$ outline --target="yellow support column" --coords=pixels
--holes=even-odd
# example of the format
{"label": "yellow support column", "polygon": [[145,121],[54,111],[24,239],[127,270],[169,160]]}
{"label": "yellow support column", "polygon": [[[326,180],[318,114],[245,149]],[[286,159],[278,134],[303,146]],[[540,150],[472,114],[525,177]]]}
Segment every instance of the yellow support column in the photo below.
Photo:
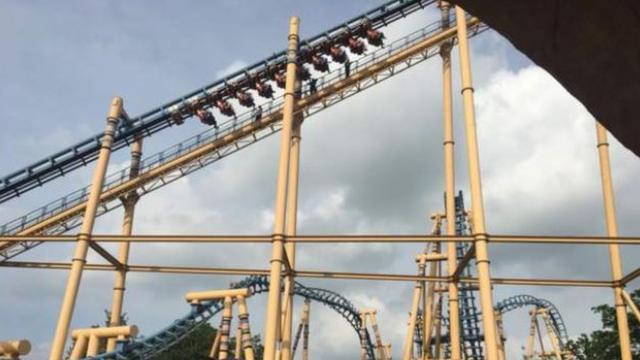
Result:
{"label": "yellow support column", "polygon": [[81,229],[77,237],[76,247],[63,300],[50,354],[49,360],[61,360],[64,353],[66,340],[75,304],[88,249],[91,234],[93,230],[97,209],[110,156],[113,139],[117,124],[121,116],[123,103],[121,97],[116,97],[112,101],[107,120],[107,125],[104,134],[88,198]]}
{"label": "yellow support column", "polygon": [[241,340],[244,357],[247,360],[254,360],[255,356],[254,352],[251,332],[249,322],[249,314],[245,298],[244,296],[238,296],[237,299],[238,306],[240,327],[241,333],[241,338],[237,338],[235,341],[240,342]]}
{"label": "yellow support column", "polygon": [[265,331],[264,360],[276,360],[276,342],[281,320],[281,279],[283,262],[285,223],[288,182],[288,174],[290,158],[290,147],[293,123],[293,114],[295,103],[295,89],[296,77],[299,19],[293,16],[290,21],[288,43],[287,66],[283,110],[283,123],[282,128],[276,197],[274,229],[272,244],[272,255],[269,282],[270,280],[267,309]]}
{"label": "yellow support column", "polygon": [[[426,359],[431,357],[431,345],[432,333],[434,325],[434,313],[436,303],[434,302],[435,294],[435,289],[436,283],[432,281],[427,284],[426,299],[424,303],[423,316],[423,336],[424,340],[423,347],[423,353]],[[429,264],[429,276],[434,278],[437,274],[437,270],[438,262],[434,261]],[[435,253],[439,253],[439,244],[434,244]],[[437,225],[440,224],[440,216],[439,213],[436,217]],[[439,233],[439,231],[434,233]],[[439,228],[439,225],[436,227]]]}
{"label": "yellow support column", "polygon": [[303,325],[303,345],[302,360],[308,360],[309,356],[308,348],[309,338],[309,330],[310,308],[310,300],[306,299],[304,304],[302,317],[301,322]]}
{"label": "yellow support column", "polygon": [[[444,143],[445,193],[445,213],[447,222],[446,235],[456,235],[455,205],[455,178],[454,153],[453,116],[452,93],[451,50],[452,46],[451,42],[446,42],[440,48],[440,54],[442,58],[443,72],[443,103]],[[448,285],[448,294],[451,360],[462,360],[460,331],[458,283],[452,280]],[[456,242],[448,242],[447,247],[447,264],[449,276],[453,275],[457,266]],[[442,16],[442,28],[449,28],[450,4],[441,0],[440,5]],[[426,357],[427,348],[424,352]]]}
{"label": "yellow support column", "polygon": [[[286,212],[286,236],[295,236],[297,232],[298,185],[302,116],[296,116],[293,125],[290,152],[290,159],[288,177],[287,205]],[[296,275],[292,272],[285,277],[283,316],[282,332],[281,355],[281,360],[291,360],[292,356],[291,350],[292,346],[293,326],[293,305],[294,297],[293,288]],[[294,242],[286,242],[285,249],[291,270],[295,270],[296,246]]]}
{"label": "yellow support column", "polygon": [[212,359],[217,359],[218,354],[220,345],[221,334],[220,330],[221,326],[220,327],[216,333],[212,346],[209,353],[209,358]]}
{"label": "yellow support column", "polygon": [[[116,272],[115,283],[113,289],[112,304],[110,316],[109,326],[117,326],[122,325],[121,320],[126,277],[127,272],[125,268]],[[122,198],[124,209],[124,217],[123,221],[122,234],[129,237],[132,233],[135,206],[138,200],[138,193],[134,191]],[[129,178],[132,179],[138,176],[140,169],[140,164],[142,153],[142,138],[137,138],[131,148],[131,160]],[[122,242],[119,246],[118,260],[125,265],[128,263],[130,244],[129,242]],[[113,351],[116,347],[116,338],[110,338],[107,344],[107,351]]]}
{"label": "yellow support column", "polygon": [[553,326],[547,309],[542,308],[537,311],[542,316],[548,335],[556,360],[562,360],[562,358],[559,339]]}
{"label": "yellow support column", "polygon": [[537,314],[535,310],[530,311],[531,321],[530,326],[530,330],[529,335],[527,341],[526,350],[524,360],[533,360],[535,340],[535,337],[537,329]]}
{"label": "yellow support column", "polygon": [[[618,237],[618,232],[615,205],[615,200],[610,162],[606,129],[600,123],[596,122],[597,143],[602,183],[603,198],[607,232],[608,237]],[[631,351],[629,327],[626,308],[622,293],[625,286],[618,282],[623,278],[622,269],[622,263],[618,244],[611,244],[609,248],[610,262],[613,281],[618,283],[614,288],[614,300],[618,329],[620,337],[620,342],[621,356],[622,360],[632,360]]]}
{"label": "yellow support column", "polygon": [[482,311],[482,316],[487,360],[498,360],[498,343],[495,316],[493,309],[493,304],[487,238],[485,224],[483,198],[481,182],[480,165],[476,127],[472,81],[466,19],[464,10],[456,5],[456,22],[459,46],[465,125],[467,151],[473,219],[473,233],[476,252],[476,260],[479,282],[479,288]]}
{"label": "yellow support column", "polygon": [[376,348],[378,355],[379,358],[383,360],[387,360],[386,359],[384,355],[384,347],[381,339],[381,335],[377,321],[376,315],[377,311],[374,310],[369,312],[370,319],[372,328],[373,329],[376,342]]}
{"label": "yellow support column", "polygon": [[359,330],[360,332],[360,342],[361,347],[360,354],[360,360],[365,360],[367,356],[366,339],[367,316],[365,312],[360,312],[361,326]]}
{"label": "yellow support column", "polygon": [[222,322],[221,327],[219,330],[221,334],[220,339],[219,352],[219,356],[218,354],[220,360],[226,360],[231,358],[230,355],[229,340],[231,327],[232,315],[232,311],[233,304],[232,297],[228,296],[224,298],[224,307],[222,317]]}
{"label": "yellow support column", "polygon": [[69,358],[69,360],[78,360],[82,359],[85,355],[87,351],[88,341],[88,337],[86,336],[79,336],[76,340]]}
{"label": "yellow support column", "polygon": [[496,326],[497,330],[496,330],[498,338],[498,347],[499,353],[498,351],[499,360],[506,360],[506,356],[504,344],[503,339],[503,325],[502,316],[503,315],[498,312],[495,313],[496,321]]}
{"label": "yellow support column", "polygon": [[244,357],[242,353],[242,340],[241,342],[242,336],[242,331],[240,326],[239,326],[236,331],[235,349],[234,352],[235,360],[240,360],[244,359]]}
{"label": "yellow support column", "polygon": [[[418,312],[421,297],[423,293],[423,281],[416,281],[414,288],[410,318],[403,350],[403,360],[411,360],[413,357],[412,351],[413,347],[413,343]],[[425,275],[426,259],[426,254],[421,254],[416,259],[419,268],[418,275],[423,276]]]}

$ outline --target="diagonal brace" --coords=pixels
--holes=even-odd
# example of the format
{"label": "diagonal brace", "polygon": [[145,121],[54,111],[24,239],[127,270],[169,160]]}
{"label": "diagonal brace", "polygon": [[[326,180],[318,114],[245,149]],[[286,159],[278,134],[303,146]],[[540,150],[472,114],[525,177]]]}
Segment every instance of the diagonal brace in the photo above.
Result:
{"label": "diagonal brace", "polygon": [[472,244],[472,245],[466,253],[460,262],[459,262],[455,271],[451,276],[451,277],[454,281],[458,281],[463,271],[469,263],[471,259],[475,257],[475,244]]}
{"label": "diagonal brace", "polygon": [[116,267],[116,269],[120,271],[127,270],[127,267],[119,261],[105,249],[100,245],[97,243],[93,241],[89,241],[89,246],[97,253],[114,266]]}

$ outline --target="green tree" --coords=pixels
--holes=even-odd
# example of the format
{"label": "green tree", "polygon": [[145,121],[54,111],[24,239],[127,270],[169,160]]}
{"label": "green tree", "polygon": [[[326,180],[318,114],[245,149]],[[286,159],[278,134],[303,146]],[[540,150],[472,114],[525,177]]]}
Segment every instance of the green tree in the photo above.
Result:
{"label": "green tree", "polygon": [[[571,341],[568,345],[571,350],[575,353],[578,360],[617,360],[621,359],[619,340],[615,310],[611,305],[604,304],[592,308],[593,312],[600,315],[602,326],[602,330],[597,330],[589,334],[581,334],[575,341]],[[632,313],[627,314],[629,321],[631,336],[632,356],[634,360],[640,360],[640,324]],[[630,294],[636,304],[640,302],[640,289],[639,289]]]}
{"label": "green tree", "polygon": [[[208,322],[198,328],[188,336],[173,346],[167,351],[155,358],[157,360],[209,360],[209,353],[218,329],[213,328]],[[252,339],[254,348],[255,360],[261,360],[263,357],[263,346],[259,335],[255,335]],[[235,346],[236,338],[231,336],[229,348],[232,352],[235,351]]]}
{"label": "green tree", "polygon": [[212,327],[209,323],[205,323],[192,332],[189,336],[185,338],[173,346],[167,351],[155,358],[158,360],[182,360],[186,359],[201,360],[209,360],[209,352],[216,334],[217,330]]}

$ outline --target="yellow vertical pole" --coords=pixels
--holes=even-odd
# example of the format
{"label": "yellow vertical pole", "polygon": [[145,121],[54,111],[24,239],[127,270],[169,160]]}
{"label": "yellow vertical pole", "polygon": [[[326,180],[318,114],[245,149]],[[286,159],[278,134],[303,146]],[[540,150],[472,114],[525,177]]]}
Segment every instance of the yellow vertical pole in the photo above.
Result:
{"label": "yellow vertical pole", "polygon": [[220,346],[221,332],[220,330],[222,326],[220,326],[220,327],[216,333],[212,346],[209,353],[209,358],[212,359],[217,359],[218,357],[219,348]]}
{"label": "yellow vertical pole", "polygon": [[544,308],[539,310],[545,324],[550,341],[556,360],[562,360],[560,345],[559,339],[554,327],[551,322],[549,315],[548,310]]}
{"label": "yellow vertical pole", "polygon": [[249,322],[249,315],[248,310],[244,296],[238,296],[237,299],[239,315],[241,334],[241,338],[236,339],[237,342],[242,341],[242,348],[244,351],[244,358],[247,360],[254,360],[255,356],[254,352],[251,332]]}
{"label": "yellow vertical pole", "polygon": [[69,358],[69,360],[79,360],[86,356],[85,355],[87,350],[88,342],[88,337],[86,336],[78,336],[75,343]]}
{"label": "yellow vertical pole", "polygon": [[535,340],[536,330],[536,322],[537,316],[535,310],[531,311],[530,310],[531,319],[529,336],[527,340],[527,343],[525,355],[525,360],[533,360],[533,356]]}
{"label": "yellow vertical pole", "polygon": [[383,344],[381,338],[381,336],[376,316],[377,312],[372,310],[369,314],[372,328],[374,332],[376,343],[376,350],[380,359],[385,360],[384,353]]}
{"label": "yellow vertical pole", "polygon": [[244,359],[244,357],[242,351],[242,330],[240,325],[239,325],[236,331],[235,347],[234,352],[235,360],[240,360]]}
{"label": "yellow vertical pole", "polygon": [[437,304],[434,324],[436,333],[435,336],[435,350],[434,355],[435,359],[441,359],[441,350],[442,345],[441,340],[442,340],[441,336],[442,308],[442,298],[439,294],[436,304]]}
{"label": "yellow vertical pole", "polygon": [[[415,283],[409,322],[403,350],[403,360],[412,360],[412,355],[413,343],[419,305],[422,294],[423,284],[422,280]],[[418,263],[419,270],[418,274],[421,276],[425,275],[426,258],[425,254],[421,254],[416,260]]]}
{"label": "yellow vertical pole", "polygon": [[[445,214],[447,222],[446,234],[451,236],[456,235],[455,204],[455,178],[454,155],[453,116],[452,91],[451,50],[452,46],[451,42],[445,42],[440,49],[440,54],[442,58],[443,72],[443,104],[444,140],[445,196]],[[458,283],[451,280],[448,284],[448,294],[451,360],[462,360],[460,333],[459,302]],[[456,242],[447,242],[447,264],[449,276],[452,276],[456,269],[457,263]],[[442,28],[449,28],[450,4],[441,0],[440,5],[442,16]]]}
{"label": "yellow vertical pole", "polygon": [[87,201],[87,205],[85,210],[81,229],[77,236],[76,246],[67,284],[56,328],[49,359],[54,360],[61,360],[64,354],[67,335],[73,312],[88,249],[90,239],[93,228],[100,196],[110,156],[115,130],[122,113],[122,100],[119,96],[112,100],[107,119],[107,123],[98,157],[97,163]]}
{"label": "yellow vertical pole", "polygon": [[[127,272],[125,268],[116,272],[115,284],[113,288],[112,305],[110,316],[109,326],[117,326],[122,325],[121,320],[126,277]],[[122,230],[123,235],[128,236],[132,234],[133,223],[135,207],[138,199],[138,194],[134,191],[125,196],[122,200],[124,208],[124,216]],[[140,169],[140,164],[142,153],[142,138],[138,136],[131,147],[131,160],[129,178],[132,179],[138,176]],[[128,262],[130,246],[130,242],[122,242],[119,246],[118,259],[125,266]],[[116,347],[116,338],[109,338],[107,344],[107,351],[113,351]]]}
{"label": "yellow vertical pole", "polygon": [[99,350],[99,339],[95,334],[94,336],[93,334],[89,336],[89,341],[86,355],[90,357],[92,356],[96,356],[98,354]]}
{"label": "yellow vertical pole", "polygon": [[476,252],[476,260],[479,282],[479,288],[482,311],[482,316],[487,360],[498,360],[498,343],[496,329],[495,315],[493,309],[493,304],[487,238],[485,224],[483,198],[481,182],[480,165],[476,127],[472,81],[466,19],[464,10],[456,5],[456,24],[458,37],[464,111],[467,154],[468,159],[472,209],[474,219],[473,233]]}
{"label": "yellow vertical pole", "polygon": [[306,299],[304,304],[302,317],[301,321],[303,325],[303,345],[302,360],[308,360],[309,331],[310,309],[310,300]]}
{"label": "yellow vertical pole", "polygon": [[538,320],[537,313],[538,308],[537,307],[534,311],[536,312],[535,321],[535,327],[537,334],[541,352],[541,358],[545,358],[547,353],[545,349],[542,333]]}
{"label": "yellow vertical pole", "polygon": [[231,324],[232,316],[232,311],[233,302],[231,296],[224,297],[224,305],[222,317],[222,324],[219,330],[221,334],[220,338],[219,353],[219,359],[222,360],[230,359],[229,348],[229,340]]}
{"label": "yellow vertical pole", "polygon": [[502,315],[498,312],[495,313],[496,321],[496,329],[498,344],[498,352],[499,360],[506,360],[506,355],[503,340]]}
{"label": "yellow vertical pole", "polygon": [[[294,120],[292,132],[288,178],[287,204],[286,211],[286,230],[285,234],[288,236],[296,236],[297,230],[298,185],[302,116],[298,115]],[[281,354],[281,360],[291,360],[292,355],[291,353],[293,329],[293,305],[294,297],[293,288],[296,275],[292,272],[285,277],[284,296],[282,333]],[[295,256],[296,246],[294,242],[287,242],[285,245],[285,251],[287,255],[291,269],[295,270]]]}
{"label": "yellow vertical pole", "polygon": [[281,319],[280,306],[281,278],[283,262],[285,222],[288,184],[288,175],[290,156],[290,147],[293,123],[293,115],[295,103],[295,92],[299,19],[293,16],[290,21],[288,42],[287,65],[283,110],[283,124],[281,137],[280,154],[276,195],[274,230],[272,245],[272,254],[270,274],[270,283],[267,308],[265,331],[264,360],[276,360],[276,346],[278,330]]}
{"label": "yellow vertical pole", "polygon": [[[609,154],[607,132],[605,128],[598,122],[596,122],[597,144],[599,157],[605,215],[607,231],[607,235],[611,237],[618,237],[618,232],[615,205],[615,200]],[[612,278],[617,285],[614,286],[614,301],[616,313],[617,324],[620,337],[620,347],[622,360],[632,360],[631,352],[629,326],[625,304],[622,293],[625,287],[620,282],[623,276],[622,271],[622,263],[618,244],[610,244],[609,250]]]}
{"label": "yellow vertical pole", "polygon": [[391,360],[392,358],[392,345],[393,344],[389,343],[384,346],[384,347],[386,359]]}
{"label": "yellow vertical pole", "polygon": [[[423,344],[423,352],[427,358],[431,355],[431,341],[434,324],[434,310],[436,303],[434,302],[435,294],[435,282],[429,282],[426,294],[427,299],[425,307],[423,310],[423,325],[425,342]],[[437,267],[436,262],[431,262],[429,265],[429,277],[435,277],[437,273]],[[437,243],[434,248],[436,253],[440,253]],[[439,223],[440,221],[439,214],[436,218]]]}
{"label": "yellow vertical pole", "polygon": [[366,337],[367,317],[366,313],[361,312],[360,315],[361,322],[360,333],[361,343],[360,360],[365,360],[367,355],[366,345]]}

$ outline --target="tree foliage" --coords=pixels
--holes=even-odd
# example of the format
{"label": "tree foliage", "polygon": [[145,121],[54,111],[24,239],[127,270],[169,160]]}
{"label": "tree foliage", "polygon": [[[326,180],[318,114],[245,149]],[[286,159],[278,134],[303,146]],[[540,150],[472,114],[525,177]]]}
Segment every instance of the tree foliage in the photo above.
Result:
{"label": "tree foliage", "polygon": [[[578,360],[617,360],[621,359],[621,354],[619,344],[619,335],[617,325],[615,310],[612,306],[605,304],[591,308],[593,312],[600,315],[602,325],[602,329],[593,332],[589,334],[581,334],[576,340],[572,341],[568,344],[569,348],[575,353]],[[634,360],[640,360],[640,324],[632,313],[627,313],[631,335],[631,340],[632,356]],[[640,303],[640,289],[639,289],[630,294],[636,304]]]}
{"label": "tree foliage", "polygon": [[185,359],[202,360],[209,360],[209,352],[217,331],[208,323],[206,323],[194,330],[189,336],[185,338],[165,352],[156,357],[157,360],[181,360]]}
{"label": "tree foliage", "polygon": [[[157,360],[209,360],[209,352],[213,343],[217,330],[207,323],[199,327],[188,336],[173,346],[167,351],[155,358]],[[259,334],[252,337],[254,350],[256,360],[261,360],[263,357],[263,348]],[[229,348],[233,353],[235,349],[236,338],[231,336]],[[234,355],[232,358],[236,358]]]}

